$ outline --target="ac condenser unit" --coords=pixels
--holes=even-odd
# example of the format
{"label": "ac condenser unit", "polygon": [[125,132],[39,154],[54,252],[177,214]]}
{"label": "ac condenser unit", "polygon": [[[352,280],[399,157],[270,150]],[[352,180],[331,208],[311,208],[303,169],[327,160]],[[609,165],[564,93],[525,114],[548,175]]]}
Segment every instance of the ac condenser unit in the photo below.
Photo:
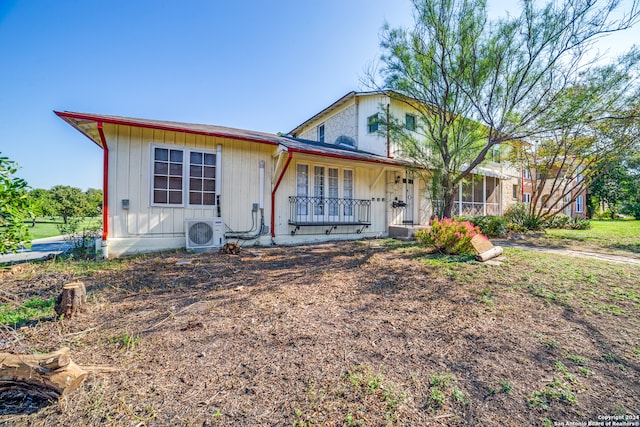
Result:
{"label": "ac condenser unit", "polygon": [[221,247],[224,243],[224,222],[220,219],[186,219],[186,249],[201,249]]}

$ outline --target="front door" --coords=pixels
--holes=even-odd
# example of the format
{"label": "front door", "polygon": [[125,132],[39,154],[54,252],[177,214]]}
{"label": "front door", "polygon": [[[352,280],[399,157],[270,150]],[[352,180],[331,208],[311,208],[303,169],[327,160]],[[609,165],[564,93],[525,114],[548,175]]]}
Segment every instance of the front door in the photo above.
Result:
{"label": "front door", "polygon": [[407,224],[411,225],[415,222],[413,221],[414,205],[414,176],[413,172],[406,171],[404,180],[403,180],[405,196],[405,203],[403,219],[403,224]]}

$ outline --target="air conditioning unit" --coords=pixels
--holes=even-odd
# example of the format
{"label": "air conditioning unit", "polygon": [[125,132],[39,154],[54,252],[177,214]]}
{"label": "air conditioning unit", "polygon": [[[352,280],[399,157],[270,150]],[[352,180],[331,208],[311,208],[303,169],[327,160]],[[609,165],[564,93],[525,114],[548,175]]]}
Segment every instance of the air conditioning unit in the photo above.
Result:
{"label": "air conditioning unit", "polygon": [[187,219],[185,232],[186,236],[186,249],[201,249],[221,247],[224,243],[224,224],[221,219],[213,218],[206,219]]}

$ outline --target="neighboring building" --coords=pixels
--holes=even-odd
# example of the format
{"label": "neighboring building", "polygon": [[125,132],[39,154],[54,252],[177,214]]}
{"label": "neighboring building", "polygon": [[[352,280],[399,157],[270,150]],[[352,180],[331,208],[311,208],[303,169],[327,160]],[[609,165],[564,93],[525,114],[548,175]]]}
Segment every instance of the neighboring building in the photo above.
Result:
{"label": "neighboring building", "polygon": [[582,179],[580,174],[570,178],[555,170],[540,189],[541,177],[535,170],[530,170],[523,168],[522,185],[522,200],[527,203],[535,203],[537,208],[541,208],[544,214],[547,210],[552,214],[561,213],[574,218],[587,218],[586,203],[587,190],[580,185]]}

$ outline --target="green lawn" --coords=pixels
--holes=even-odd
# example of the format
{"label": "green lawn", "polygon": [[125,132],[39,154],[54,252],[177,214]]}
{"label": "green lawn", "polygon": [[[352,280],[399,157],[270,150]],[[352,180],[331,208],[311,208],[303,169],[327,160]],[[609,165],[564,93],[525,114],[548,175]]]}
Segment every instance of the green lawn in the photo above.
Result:
{"label": "green lawn", "polygon": [[538,237],[529,236],[525,239],[528,243],[543,246],[585,251],[608,253],[638,257],[640,253],[640,220],[591,220],[591,229],[583,230],[553,229],[547,229],[544,234]]}
{"label": "green lawn", "polygon": [[[61,217],[57,217],[53,218],[49,217],[38,217],[36,221],[35,227],[30,227],[29,231],[33,239],[38,239],[61,235],[58,226],[64,223]],[[90,227],[100,223],[100,218],[84,218],[81,222],[78,230],[80,231],[84,228]]]}

